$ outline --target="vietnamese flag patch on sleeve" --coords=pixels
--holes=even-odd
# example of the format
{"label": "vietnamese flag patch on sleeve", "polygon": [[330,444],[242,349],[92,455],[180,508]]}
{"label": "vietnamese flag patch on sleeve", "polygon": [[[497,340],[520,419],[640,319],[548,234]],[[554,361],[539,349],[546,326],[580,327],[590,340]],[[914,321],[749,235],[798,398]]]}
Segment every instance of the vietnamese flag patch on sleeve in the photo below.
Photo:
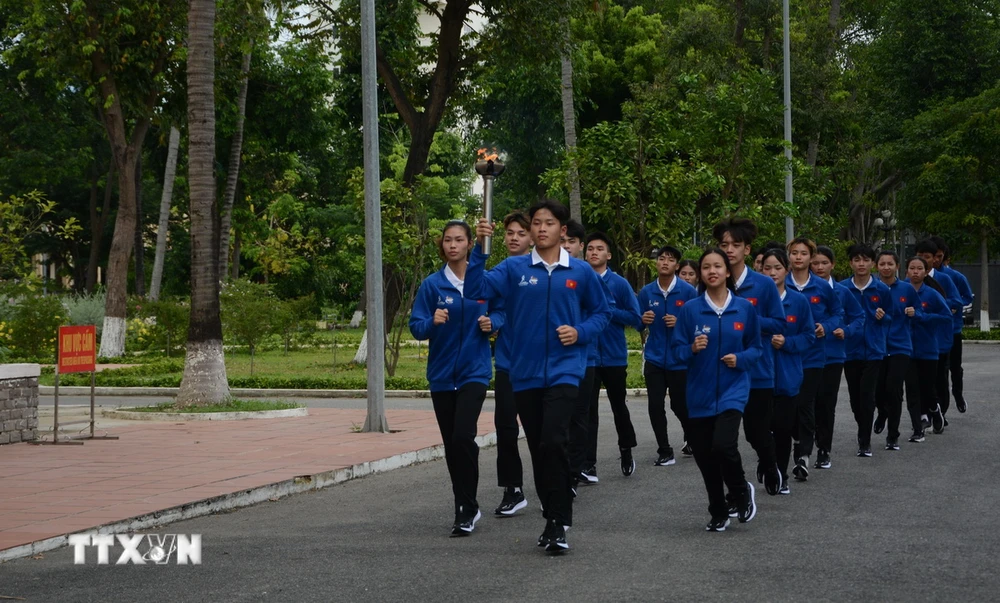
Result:
{"label": "vietnamese flag patch on sleeve", "polygon": [[798,318],[794,315],[789,315],[786,317],[788,323],[796,323]]}
{"label": "vietnamese flag patch on sleeve", "polygon": [[758,302],[757,298],[747,298],[747,299],[753,306],[757,306]]}
{"label": "vietnamese flag patch on sleeve", "polygon": [[675,304],[677,307],[681,307],[684,305],[684,301],[682,300],[676,300]]}
{"label": "vietnamese flag patch on sleeve", "polygon": [[820,297],[818,296],[814,296],[810,297],[810,302],[814,304],[816,304],[820,303]]}
{"label": "vietnamese flag patch on sleeve", "polygon": [[901,296],[899,299],[901,303],[906,303],[907,299],[905,296]]}
{"label": "vietnamese flag patch on sleeve", "polygon": [[880,301],[880,297],[876,295],[872,295],[874,296],[871,296],[871,300],[873,303],[877,303]]}
{"label": "vietnamese flag patch on sleeve", "polygon": [[734,330],[739,331],[743,331],[744,329],[744,324],[741,322],[734,322]]}
{"label": "vietnamese flag patch on sleeve", "polygon": [[571,279],[567,279],[566,282],[566,287],[572,289],[576,289],[577,287],[577,283],[576,281]]}

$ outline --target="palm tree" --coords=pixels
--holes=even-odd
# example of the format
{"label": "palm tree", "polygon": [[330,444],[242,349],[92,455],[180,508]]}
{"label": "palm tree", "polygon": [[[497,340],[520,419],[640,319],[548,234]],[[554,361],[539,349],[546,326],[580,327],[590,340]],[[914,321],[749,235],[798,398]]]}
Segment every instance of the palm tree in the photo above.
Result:
{"label": "palm tree", "polygon": [[191,226],[191,312],[184,372],[177,400],[177,406],[217,403],[230,398],[223,352],[220,310],[219,258],[219,213],[216,204],[216,187],[213,167],[215,158],[214,50],[215,0],[190,0],[188,27],[188,74],[189,186]]}

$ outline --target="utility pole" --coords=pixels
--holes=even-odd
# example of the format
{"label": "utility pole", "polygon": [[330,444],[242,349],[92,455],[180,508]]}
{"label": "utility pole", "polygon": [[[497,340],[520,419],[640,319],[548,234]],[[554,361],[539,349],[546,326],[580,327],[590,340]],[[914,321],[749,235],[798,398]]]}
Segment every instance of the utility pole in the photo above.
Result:
{"label": "utility pole", "polygon": [[[784,137],[787,142],[785,150],[785,156],[788,163],[785,179],[785,198],[786,206],[790,206],[793,202],[793,185],[791,161],[792,157],[791,93],[790,78],[790,31],[789,0],[783,0],[783,77],[784,99]],[[794,237],[794,222],[792,216],[785,216],[785,229],[786,239],[789,243]]]}
{"label": "utility pole", "polygon": [[362,81],[363,111],[363,143],[366,257],[367,307],[367,329],[370,340],[367,349],[367,399],[368,413],[362,432],[389,432],[384,407],[385,391],[384,368],[384,321],[381,220],[377,99],[375,31],[375,13],[374,0],[361,0]]}

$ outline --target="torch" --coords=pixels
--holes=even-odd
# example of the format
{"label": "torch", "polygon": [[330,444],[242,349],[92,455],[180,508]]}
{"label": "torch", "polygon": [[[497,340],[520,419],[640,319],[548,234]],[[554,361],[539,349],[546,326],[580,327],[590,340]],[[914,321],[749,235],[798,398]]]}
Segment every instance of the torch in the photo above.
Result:
{"label": "torch", "polygon": [[[476,172],[482,176],[484,182],[483,201],[483,215],[491,224],[493,221],[493,186],[495,178],[504,172],[505,166],[495,149],[489,152],[485,149],[479,149],[479,158],[475,165]],[[481,251],[488,256],[491,252],[491,237],[485,237]]]}

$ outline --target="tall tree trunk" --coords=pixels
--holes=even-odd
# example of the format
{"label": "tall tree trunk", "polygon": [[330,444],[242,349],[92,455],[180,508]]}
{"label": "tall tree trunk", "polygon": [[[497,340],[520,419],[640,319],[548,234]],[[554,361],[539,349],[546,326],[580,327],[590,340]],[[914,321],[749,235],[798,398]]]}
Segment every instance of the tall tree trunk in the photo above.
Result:
{"label": "tall tree trunk", "polygon": [[990,318],[989,314],[990,308],[989,285],[989,231],[984,227],[981,232],[980,245],[981,277],[980,290],[980,332],[990,332]]}
{"label": "tall tree trunk", "polygon": [[233,259],[232,261],[230,278],[234,280],[238,279],[240,275],[241,246],[242,242],[242,238],[239,232],[237,231],[234,238],[233,253]]}
{"label": "tall tree trunk", "polygon": [[189,176],[191,227],[191,312],[184,372],[176,403],[180,406],[216,403],[229,399],[229,390],[224,359],[220,310],[219,255],[219,215],[216,200],[216,186],[213,168],[215,156],[214,49],[215,0],[190,0],[189,8],[187,73],[188,81]]}
{"label": "tall tree trunk", "polygon": [[144,245],[143,240],[142,179],[142,163],[141,154],[136,160],[135,179],[136,193],[135,191],[136,207],[135,236],[134,250],[135,272],[135,292],[138,297],[145,297]]}
{"label": "tall tree trunk", "polygon": [[561,94],[565,142],[566,150],[571,158],[567,177],[570,190],[569,193],[571,217],[581,223],[583,222],[582,218],[581,195],[578,171],[574,154],[577,146],[577,137],[575,117],[574,90],[572,57],[570,43],[569,22],[566,18],[564,25],[565,32],[564,45],[561,55]]}
{"label": "tall tree trunk", "polygon": [[88,263],[87,280],[86,288],[88,293],[93,293],[97,285],[97,276],[100,259],[101,246],[112,196],[116,166],[115,162],[112,158],[107,176],[101,213],[97,215],[96,199],[92,199],[91,210],[91,245]]}
{"label": "tall tree trunk", "polygon": [[180,134],[176,127],[171,125],[168,146],[168,153],[164,176],[164,184],[161,198],[156,247],[149,298],[154,301],[158,300],[160,295],[162,278],[169,225],[169,217],[172,200],[172,194],[176,172]]}
{"label": "tall tree trunk", "polygon": [[229,245],[232,213],[239,173],[242,147],[246,105],[251,59],[251,52],[249,51],[242,56],[241,75],[241,84],[237,101],[238,112],[236,126],[232,138],[229,159],[229,168],[224,192],[220,231],[219,275],[223,278],[227,273],[229,254]]}

